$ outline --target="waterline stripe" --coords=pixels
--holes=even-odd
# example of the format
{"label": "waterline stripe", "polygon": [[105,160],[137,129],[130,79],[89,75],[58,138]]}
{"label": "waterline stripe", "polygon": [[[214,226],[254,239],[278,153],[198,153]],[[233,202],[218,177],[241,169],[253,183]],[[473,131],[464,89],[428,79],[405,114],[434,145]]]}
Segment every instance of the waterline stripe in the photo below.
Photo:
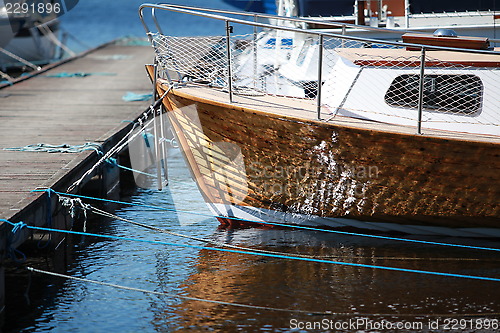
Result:
{"label": "waterline stripe", "polygon": [[248,220],[234,217],[218,216],[207,214],[168,208],[157,206],[132,203],[86,196],[67,193],[57,192],[51,189],[38,189],[31,192],[45,192],[49,191],[62,196],[67,196],[99,201],[119,204],[132,206],[143,207],[151,209],[181,213],[216,218],[221,218],[245,222],[284,227],[294,229],[298,229],[339,234],[372,238],[423,244],[430,245],[455,247],[468,249],[481,250],[500,252],[500,248],[492,248],[458,244],[454,244],[438,242],[419,240],[408,239],[386,236],[365,234],[326,229],[322,229],[298,225],[294,225],[264,221],[266,222]]}

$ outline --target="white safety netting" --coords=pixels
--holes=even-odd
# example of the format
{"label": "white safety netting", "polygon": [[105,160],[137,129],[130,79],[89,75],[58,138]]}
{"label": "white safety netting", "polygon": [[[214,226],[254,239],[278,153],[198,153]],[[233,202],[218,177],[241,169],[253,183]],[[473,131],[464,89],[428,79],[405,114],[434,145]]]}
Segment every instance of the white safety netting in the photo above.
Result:
{"label": "white safety netting", "polygon": [[180,80],[188,80],[226,89],[231,85],[234,93],[250,93],[274,95],[305,99],[318,99],[318,81],[322,86],[320,97],[325,119],[340,115],[414,126],[419,118],[418,111],[422,110],[421,121],[431,128],[500,135],[500,115],[497,110],[500,103],[500,75],[498,67],[480,67],[481,61],[485,55],[442,51],[428,51],[425,57],[423,81],[421,78],[421,54],[420,50],[412,51],[382,43],[373,43],[324,36],[323,40],[314,34],[266,30],[257,34],[231,35],[229,43],[226,36],[203,37],[173,37],[156,34],[151,35],[160,68],[177,73]]}

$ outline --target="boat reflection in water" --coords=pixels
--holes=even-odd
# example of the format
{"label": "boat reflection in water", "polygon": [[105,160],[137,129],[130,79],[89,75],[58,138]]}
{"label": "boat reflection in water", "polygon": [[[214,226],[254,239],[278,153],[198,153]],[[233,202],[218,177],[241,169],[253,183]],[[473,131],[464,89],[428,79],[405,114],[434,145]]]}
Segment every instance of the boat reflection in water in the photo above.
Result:
{"label": "boat reflection in water", "polygon": [[[214,251],[203,249],[193,263],[193,272],[180,287],[179,294],[183,296],[283,309],[312,311],[305,313],[246,308],[188,300],[184,300],[166,310],[161,304],[154,304],[156,325],[160,326],[167,320],[172,329],[181,331],[190,328],[209,327],[214,330],[235,331],[256,331],[264,327],[288,329],[292,319],[307,321],[319,321],[326,319],[339,322],[362,318],[374,320],[427,322],[436,318],[488,318],[488,314],[500,312],[500,291],[494,282],[426,275],[295,260],[282,259]],[[320,232],[255,229],[230,230],[218,229],[212,237],[212,241],[293,254],[300,254],[328,260],[360,264],[387,266],[462,274],[491,275],[497,270],[498,258],[481,252],[415,244],[403,244],[386,240],[369,239],[351,236],[340,236]],[[160,267],[168,263],[158,262],[158,270],[163,279],[167,279]],[[331,315],[310,315],[314,313],[331,312]]]}

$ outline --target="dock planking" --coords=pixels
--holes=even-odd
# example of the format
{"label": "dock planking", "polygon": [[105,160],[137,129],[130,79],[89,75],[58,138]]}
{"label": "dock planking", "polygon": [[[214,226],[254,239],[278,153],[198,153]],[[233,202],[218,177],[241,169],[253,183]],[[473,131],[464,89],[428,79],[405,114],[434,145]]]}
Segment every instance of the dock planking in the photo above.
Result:
{"label": "dock planking", "polygon": [[[37,143],[79,145],[89,141],[105,145],[120,139],[131,125],[123,120],[135,120],[144,110],[150,102],[124,102],[121,97],[128,91],[139,93],[151,93],[151,84],[144,70],[144,64],[152,61],[151,47],[145,46],[126,46],[119,43],[111,43],[63,64],[37,76],[0,90],[0,218],[16,222],[25,219],[26,211],[32,209],[45,193],[31,193],[34,188],[52,188],[62,191],[82,174],[96,161],[96,154],[91,151],[78,154],[60,153],[7,151],[2,148],[19,147]],[[89,73],[84,77],[48,77],[59,73]],[[32,221],[23,221],[27,223],[37,223]]]}

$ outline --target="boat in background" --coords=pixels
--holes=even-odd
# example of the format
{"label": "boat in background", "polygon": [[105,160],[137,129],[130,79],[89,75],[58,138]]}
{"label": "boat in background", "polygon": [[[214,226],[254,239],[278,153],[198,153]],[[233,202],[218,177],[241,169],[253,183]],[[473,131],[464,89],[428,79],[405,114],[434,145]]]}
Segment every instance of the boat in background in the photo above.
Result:
{"label": "boat in background", "polygon": [[[405,34],[406,43],[369,39],[289,26],[260,23],[225,16],[215,10],[184,8],[177,6],[145,4],[141,6],[141,17],[155,51],[157,70],[148,67],[158,95],[162,97],[166,115],[198,187],[213,214],[225,225],[305,225],[317,228],[364,229],[372,232],[479,237],[500,237],[500,207],[497,202],[500,191],[500,102],[498,94],[500,82],[500,52],[490,49],[488,38],[454,37],[438,35]],[[154,16],[163,13],[200,16],[226,22],[226,30],[219,36],[197,37],[178,37],[150,31],[142,13],[148,7]],[[290,44],[277,37],[272,51],[258,46],[259,29],[275,36],[300,35],[305,43]],[[268,87],[282,79],[287,70],[289,83],[305,93],[299,98]],[[280,68],[259,68],[264,63],[279,60],[278,46],[290,48]],[[240,35],[248,26],[256,28],[252,34]],[[302,80],[310,75],[308,87]],[[446,46],[452,42],[460,48]],[[157,136],[155,140],[161,145],[162,140]]]}
{"label": "boat in background", "polygon": [[224,2],[240,10],[244,11],[260,13],[276,14],[277,10],[276,1],[274,0],[221,0]]}
{"label": "boat in background", "polygon": [[[440,3],[434,6],[421,1],[388,0],[380,1],[357,1],[353,7],[353,1],[337,0],[281,0],[276,2],[276,8],[279,18],[274,15],[255,15],[251,13],[223,11],[225,14],[245,17],[277,25],[298,28],[299,31],[263,30],[255,36],[255,47],[259,49],[260,56],[255,59],[253,49],[238,50],[245,53],[236,59],[236,70],[240,80],[246,80],[243,85],[255,84],[255,77],[261,77],[259,90],[265,88],[268,93],[304,98],[314,96],[317,85],[318,62],[311,59],[318,58],[319,42],[300,32],[306,29],[369,39],[377,39],[402,42],[404,34],[436,34],[443,38],[457,35],[479,37],[488,40],[488,48],[494,48],[497,44],[496,33],[498,16],[491,8],[495,8],[494,1],[471,4],[463,1]],[[323,52],[330,62],[334,61],[337,53],[331,50],[339,45],[326,43]],[[353,45],[357,42],[345,40],[341,43]],[[416,12],[421,14],[412,14],[411,8]],[[323,76],[328,74],[323,68]]]}
{"label": "boat in background", "polygon": [[5,54],[0,54],[0,65],[3,70],[26,67],[26,62],[38,66],[42,66],[61,59],[65,52],[60,48],[61,39],[59,27],[60,22],[57,20],[54,20],[34,28],[24,24],[15,35],[11,41],[4,48],[16,57]]}
{"label": "boat in background", "polygon": [[16,20],[8,15],[7,9],[3,0],[0,0],[0,48],[4,47],[12,40],[19,29],[21,24],[21,20]]}
{"label": "boat in background", "polygon": [[54,7],[57,2],[53,2],[49,0],[39,0],[35,2],[38,8],[43,5],[43,10],[32,12],[29,1],[16,1],[6,0],[3,11],[7,17],[6,24],[3,29],[7,32],[10,30],[9,38],[5,40],[0,50],[0,70],[4,71],[37,70],[42,66],[60,60],[67,54],[74,55],[72,51],[65,46],[65,38],[60,29],[60,22],[58,17],[64,13],[63,7]]}

